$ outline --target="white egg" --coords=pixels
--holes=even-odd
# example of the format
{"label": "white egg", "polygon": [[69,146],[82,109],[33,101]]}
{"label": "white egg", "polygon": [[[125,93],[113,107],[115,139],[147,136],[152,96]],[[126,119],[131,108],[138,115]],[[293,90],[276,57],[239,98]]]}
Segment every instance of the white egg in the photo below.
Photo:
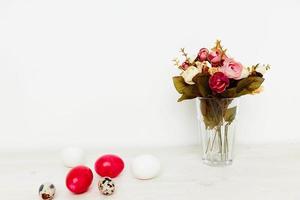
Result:
{"label": "white egg", "polygon": [[131,169],[132,173],[135,178],[144,180],[151,179],[155,177],[159,174],[161,167],[161,166],[160,162],[158,158],[152,155],[141,155],[134,158],[134,159],[131,164]]}
{"label": "white egg", "polygon": [[83,150],[79,148],[75,147],[68,147],[64,149],[63,149],[61,153],[61,157],[63,164],[67,167],[73,167],[84,164],[85,160],[85,155]]}

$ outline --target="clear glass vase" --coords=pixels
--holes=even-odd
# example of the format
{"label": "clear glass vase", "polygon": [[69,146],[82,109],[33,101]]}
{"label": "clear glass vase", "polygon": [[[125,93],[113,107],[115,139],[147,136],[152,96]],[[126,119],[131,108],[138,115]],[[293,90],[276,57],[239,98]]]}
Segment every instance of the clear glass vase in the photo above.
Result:
{"label": "clear glass vase", "polygon": [[235,132],[235,127],[237,118],[238,98],[204,98],[200,97],[196,99],[197,111],[200,132],[202,137],[203,157],[204,163],[211,166],[223,166],[230,165],[233,160],[233,156]]}

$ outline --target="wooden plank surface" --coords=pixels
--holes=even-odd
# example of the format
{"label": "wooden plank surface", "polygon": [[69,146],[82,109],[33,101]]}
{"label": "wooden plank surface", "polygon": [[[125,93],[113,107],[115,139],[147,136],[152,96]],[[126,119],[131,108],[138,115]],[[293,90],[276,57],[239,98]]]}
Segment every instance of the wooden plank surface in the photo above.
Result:
{"label": "wooden plank surface", "polygon": [[[228,167],[210,167],[202,164],[201,160],[199,147],[180,147],[148,149],[91,150],[87,152],[87,161],[86,165],[93,168],[93,164],[97,157],[105,153],[116,153],[124,158],[126,165],[125,169],[121,176],[115,179],[116,189],[116,193],[108,198],[98,193],[97,186],[98,177],[94,172],[94,180],[92,185],[87,193],[80,195],[73,195],[65,187],[65,176],[68,170],[61,164],[59,151],[44,151],[42,150],[30,152],[0,152],[0,189],[1,199],[10,200],[30,200],[39,199],[37,192],[39,186],[42,182],[49,181],[55,184],[57,190],[57,194],[54,200],[88,200],[104,199],[133,200],[208,200],[269,200],[300,200],[300,145],[296,144],[277,144],[275,145],[264,145],[238,146],[236,156],[233,165]],[[134,157],[142,153],[151,153],[159,157],[162,163],[163,169],[159,177],[152,180],[144,181],[134,179],[131,174],[130,169],[130,162]]]}

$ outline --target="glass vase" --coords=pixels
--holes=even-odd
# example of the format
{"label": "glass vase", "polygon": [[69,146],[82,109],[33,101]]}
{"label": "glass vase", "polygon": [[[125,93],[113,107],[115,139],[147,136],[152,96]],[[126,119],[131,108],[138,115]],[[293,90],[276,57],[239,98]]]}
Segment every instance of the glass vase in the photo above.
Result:
{"label": "glass vase", "polygon": [[205,164],[212,166],[224,166],[232,164],[234,151],[235,127],[237,118],[238,102],[238,98],[204,98],[200,97],[196,99],[197,111],[200,132],[202,137],[203,154],[202,158]]}

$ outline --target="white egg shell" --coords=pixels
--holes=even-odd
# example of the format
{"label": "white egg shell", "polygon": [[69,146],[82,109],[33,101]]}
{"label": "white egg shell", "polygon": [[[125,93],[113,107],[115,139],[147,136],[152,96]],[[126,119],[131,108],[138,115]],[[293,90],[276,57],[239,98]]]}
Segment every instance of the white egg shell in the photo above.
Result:
{"label": "white egg shell", "polygon": [[152,155],[140,155],[133,159],[132,163],[131,164],[131,169],[132,173],[135,178],[144,180],[151,179],[157,176],[159,173],[161,169],[161,165],[159,159],[156,157]]}
{"label": "white egg shell", "polygon": [[85,155],[83,150],[79,148],[75,147],[68,147],[64,149],[63,149],[61,153],[61,158],[64,165],[64,166],[69,167],[73,167],[84,164],[85,160]]}

